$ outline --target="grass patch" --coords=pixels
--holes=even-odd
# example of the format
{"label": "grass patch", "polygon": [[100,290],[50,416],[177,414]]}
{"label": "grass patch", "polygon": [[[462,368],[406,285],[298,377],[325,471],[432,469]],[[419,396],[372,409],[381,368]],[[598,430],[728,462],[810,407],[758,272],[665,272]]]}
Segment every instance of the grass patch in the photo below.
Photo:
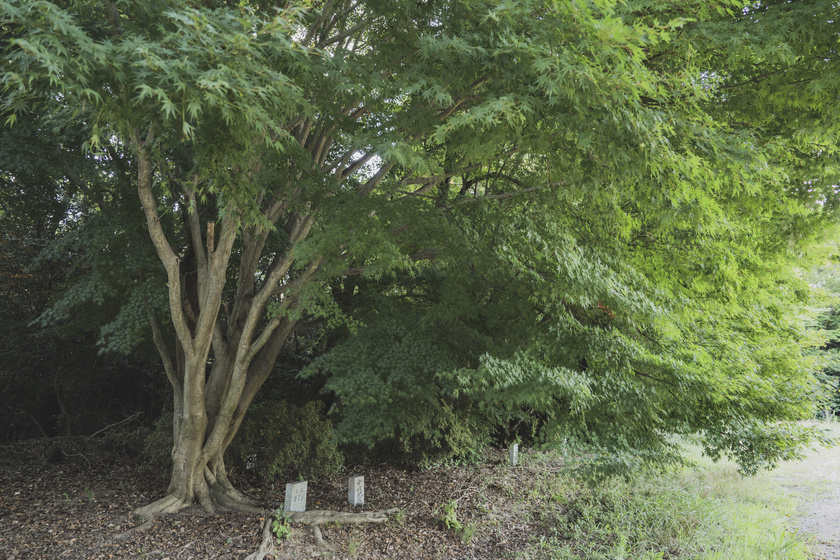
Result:
{"label": "grass patch", "polygon": [[699,449],[688,447],[699,469],[681,469],[666,473],[641,477],[629,482],[614,478],[592,488],[563,473],[543,474],[533,481],[535,493],[543,497],[537,514],[543,529],[541,536],[535,537],[532,549],[519,556],[523,558],[547,558],[559,560],[688,560],[808,560],[807,538],[796,533],[795,520],[798,497],[785,489],[779,474],[765,473],[749,478],[741,477],[735,465],[727,462],[714,463],[700,456]]}

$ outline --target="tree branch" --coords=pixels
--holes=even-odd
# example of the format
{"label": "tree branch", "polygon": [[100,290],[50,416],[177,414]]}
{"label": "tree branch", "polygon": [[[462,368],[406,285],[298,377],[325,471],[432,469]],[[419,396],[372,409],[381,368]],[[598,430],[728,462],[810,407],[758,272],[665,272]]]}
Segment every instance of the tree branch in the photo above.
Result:
{"label": "tree branch", "polygon": [[328,0],[326,4],[313,23],[307,30],[305,37],[301,42],[301,45],[308,46],[311,42],[317,29],[322,25],[327,18],[327,16],[332,10],[333,4],[333,0]]}
{"label": "tree branch", "polygon": [[381,181],[395,165],[394,163],[387,163],[382,166],[379,171],[360,188],[357,194],[361,197],[366,196],[372,192]]}
{"label": "tree branch", "polygon": [[779,70],[758,75],[754,77],[744,81],[737,83],[719,86],[718,90],[719,89],[729,89],[743,86],[751,83],[755,83],[762,79],[776,75],[785,73],[788,69],[786,68]]}
{"label": "tree branch", "polygon": [[[206,298],[207,269],[208,263],[202,240],[199,213],[194,190],[192,189],[185,189],[188,200],[187,216],[188,228],[193,249],[197,265],[197,279],[199,302],[202,302]],[[200,310],[194,310],[200,312]]]}
{"label": "tree branch", "polygon": [[180,384],[177,372],[177,365],[174,357],[164,339],[161,326],[154,314],[150,312],[149,317],[149,321],[152,331],[153,341],[163,362],[165,373],[173,388],[178,391]]}
{"label": "tree branch", "polygon": [[152,166],[146,146],[151,140],[152,132],[150,128],[144,141],[140,141],[138,130],[132,131],[131,140],[138,157],[138,193],[145,215],[150,236],[157,253],[167,273],[170,312],[176,332],[183,346],[186,353],[193,357],[195,349],[192,335],[183,311],[179,265],[180,261],[166,237],[160,223],[160,218],[157,211],[157,202],[152,191]]}
{"label": "tree branch", "polygon": [[355,26],[319,43],[318,48],[324,48],[350,36],[363,29],[371,23],[372,19],[366,19]]}
{"label": "tree branch", "polygon": [[537,186],[523,189],[518,191],[493,195],[488,195],[477,197],[466,198],[444,206],[442,207],[449,210],[457,206],[468,203],[486,200],[500,200],[510,198],[522,194],[538,191],[541,187]]}
{"label": "tree branch", "polygon": [[370,153],[363,156],[355,160],[348,165],[345,169],[340,172],[339,180],[343,182],[360,168],[372,159],[375,155],[374,153]]}

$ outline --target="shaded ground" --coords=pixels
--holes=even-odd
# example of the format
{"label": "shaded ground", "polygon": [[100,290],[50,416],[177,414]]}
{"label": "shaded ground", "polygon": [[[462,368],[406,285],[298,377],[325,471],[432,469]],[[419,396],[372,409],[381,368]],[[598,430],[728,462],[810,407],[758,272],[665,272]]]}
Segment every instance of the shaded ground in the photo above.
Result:
{"label": "shaded ground", "polygon": [[[166,481],[144,477],[122,457],[106,451],[90,440],[58,438],[33,440],[0,447],[0,560],[45,559],[130,559],[179,560],[243,559],[260,545],[262,520],[259,515],[233,514],[207,516],[196,510],[159,517],[149,529],[123,537],[125,531],[142,523],[131,511],[162,496]],[[534,486],[534,471],[557,470],[561,465],[525,460],[523,467],[509,467],[505,453],[490,451],[484,466],[445,468],[410,473],[385,465],[348,472],[333,481],[309,481],[308,508],[347,511],[371,511],[397,507],[402,511],[387,524],[343,525],[331,524],[321,528],[330,549],[319,548],[307,526],[293,525],[291,539],[280,541],[274,559],[446,559],[543,558],[546,552],[539,547],[540,537],[551,535],[548,519],[544,524],[534,512],[549,509]],[[811,542],[815,560],[840,560],[840,447],[812,452],[801,462],[785,464],[769,475],[800,501],[799,529]],[[440,525],[441,505],[453,499],[457,504],[457,519],[472,534],[470,539]],[[366,506],[354,509],[347,502],[347,477],[351,474],[364,474]],[[282,506],[284,489],[249,492],[268,511]],[[840,437],[840,424],[826,425],[832,437]]]}
{"label": "shaded ground", "polygon": [[[193,511],[159,517],[150,528],[121,539],[120,534],[143,521],[131,513],[133,509],[161,497],[166,484],[142,477],[122,459],[81,440],[58,438],[33,440],[0,447],[0,560],[75,558],[84,559],[241,559],[259,547],[261,523],[259,516],[243,514],[209,516]],[[333,481],[309,481],[308,508],[350,511],[366,511],[397,507],[403,512],[387,524],[337,525],[323,526],[323,536],[332,550],[317,547],[307,526],[293,526],[291,539],[279,543],[276,558],[467,559],[511,558],[526,553],[546,530],[525,511],[529,495],[530,467],[509,467],[502,452],[491,452],[485,466],[449,468],[409,473],[385,465],[353,473],[365,475],[365,506],[355,509],[347,503],[347,480],[344,475]],[[470,541],[439,524],[441,504],[456,499],[458,521],[474,530]],[[282,490],[275,492],[250,493],[268,510],[283,506]],[[539,469],[552,469],[556,466],[541,464]]]}

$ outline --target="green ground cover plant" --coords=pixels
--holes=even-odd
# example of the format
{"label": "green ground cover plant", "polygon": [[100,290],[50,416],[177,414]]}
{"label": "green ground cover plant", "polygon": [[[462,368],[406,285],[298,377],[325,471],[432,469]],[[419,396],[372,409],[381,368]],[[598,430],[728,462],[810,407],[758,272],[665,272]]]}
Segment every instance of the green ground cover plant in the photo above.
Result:
{"label": "green ground cover plant", "polygon": [[[533,557],[566,560],[585,558],[591,560],[666,560],[670,559],[715,560],[748,560],[753,559],[806,560],[812,557],[811,543],[815,539],[797,530],[797,507],[812,497],[828,490],[816,484],[800,494],[787,489],[792,476],[807,477],[808,461],[817,461],[823,458],[813,455],[802,462],[786,463],[779,470],[750,477],[739,474],[737,465],[727,461],[713,462],[702,455],[699,447],[683,442],[696,467],[675,468],[665,472],[644,474],[629,480],[614,478],[591,485],[582,482],[566,472],[542,474],[534,478],[532,494],[544,497],[538,512],[533,512],[544,524],[545,532],[534,540],[533,550],[526,552]],[[840,431],[836,424],[828,425],[830,437]],[[541,457],[533,457],[532,461],[537,464]]]}

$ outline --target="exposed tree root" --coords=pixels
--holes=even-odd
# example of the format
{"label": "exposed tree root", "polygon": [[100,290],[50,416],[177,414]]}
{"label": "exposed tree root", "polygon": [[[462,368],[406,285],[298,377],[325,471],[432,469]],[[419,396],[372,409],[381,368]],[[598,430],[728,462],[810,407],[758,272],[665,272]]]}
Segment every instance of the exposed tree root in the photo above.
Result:
{"label": "exposed tree root", "polygon": [[256,502],[246,497],[232,486],[223,471],[217,476],[205,465],[204,476],[205,480],[209,488],[209,496],[213,503],[221,509],[225,511],[232,511],[258,514],[263,512],[262,509],[255,507]]}
{"label": "exposed tree root", "polygon": [[[247,498],[237,491],[231,485],[220,483],[214,478],[210,478],[197,486],[195,496],[195,502],[205,511],[212,514],[221,511],[262,514],[264,510],[254,506],[255,502]],[[168,494],[164,498],[135,510],[135,514],[146,519],[150,519],[163,514],[174,513],[193,505],[174,494]]]}
{"label": "exposed tree root", "polygon": [[[400,508],[390,508],[374,512],[363,512],[357,513],[326,510],[313,510],[302,512],[285,512],[285,519],[292,522],[310,525],[312,535],[317,546],[321,548],[330,548],[329,544],[324,540],[320,527],[321,524],[330,522],[353,523],[381,523],[387,521],[391,515],[398,512]],[[271,530],[273,517],[270,513],[266,512],[262,530],[262,540],[257,550],[247,556],[244,560],[264,560],[266,556],[274,553],[275,549],[274,537]]]}
{"label": "exposed tree root", "polygon": [[172,494],[169,494],[163,498],[152,503],[137,509],[134,513],[148,520],[152,520],[155,516],[170,513],[174,513],[191,505]]}
{"label": "exposed tree root", "polygon": [[157,516],[162,514],[173,513],[185,508],[189,505],[176,496],[169,494],[163,498],[145,506],[135,510],[134,514],[143,518],[144,522],[140,524],[114,536],[113,540],[117,542],[125,540],[136,532],[141,532],[152,526]]}
{"label": "exposed tree root", "polygon": [[145,520],[142,524],[128,529],[112,537],[112,542],[121,542],[127,539],[135,533],[140,532],[146,530],[152,526],[154,522],[154,517],[150,517]]}
{"label": "exposed tree root", "polygon": [[[246,498],[236,491],[228,484],[217,484],[214,478],[211,482],[196,493],[196,501],[206,512],[228,511],[260,514],[264,515],[265,511],[253,506],[254,501]],[[178,512],[192,505],[174,494],[167,494],[166,496],[152,503],[135,510],[134,514],[143,518],[144,522],[140,524],[114,536],[113,540],[117,542],[125,540],[135,533],[143,531],[152,526],[157,516]],[[270,530],[270,518],[266,525]],[[261,555],[260,560],[265,557]]]}
{"label": "exposed tree root", "polygon": [[398,512],[400,508],[392,508],[373,512],[342,512],[327,510],[311,510],[303,512],[286,512],[286,518],[294,522],[316,525],[332,522],[349,523],[381,523],[387,521],[390,515]]}
{"label": "exposed tree root", "polygon": [[257,550],[248,556],[243,560],[264,560],[267,555],[275,553],[275,545],[274,538],[271,531],[272,519],[270,515],[265,515],[262,534],[262,540]]}
{"label": "exposed tree root", "polygon": [[312,534],[317,546],[321,548],[330,548],[324,539],[321,531],[319,525],[315,525],[311,525]]}
{"label": "exposed tree root", "polygon": [[303,523],[311,525],[312,535],[317,545],[322,548],[329,548],[328,544],[323,538],[320,528],[321,524],[332,522],[351,523],[381,523],[387,521],[390,515],[398,512],[400,508],[392,508],[373,512],[362,512],[358,513],[350,512],[343,512],[327,510],[313,510],[302,512],[286,512],[286,518],[292,522]]}

